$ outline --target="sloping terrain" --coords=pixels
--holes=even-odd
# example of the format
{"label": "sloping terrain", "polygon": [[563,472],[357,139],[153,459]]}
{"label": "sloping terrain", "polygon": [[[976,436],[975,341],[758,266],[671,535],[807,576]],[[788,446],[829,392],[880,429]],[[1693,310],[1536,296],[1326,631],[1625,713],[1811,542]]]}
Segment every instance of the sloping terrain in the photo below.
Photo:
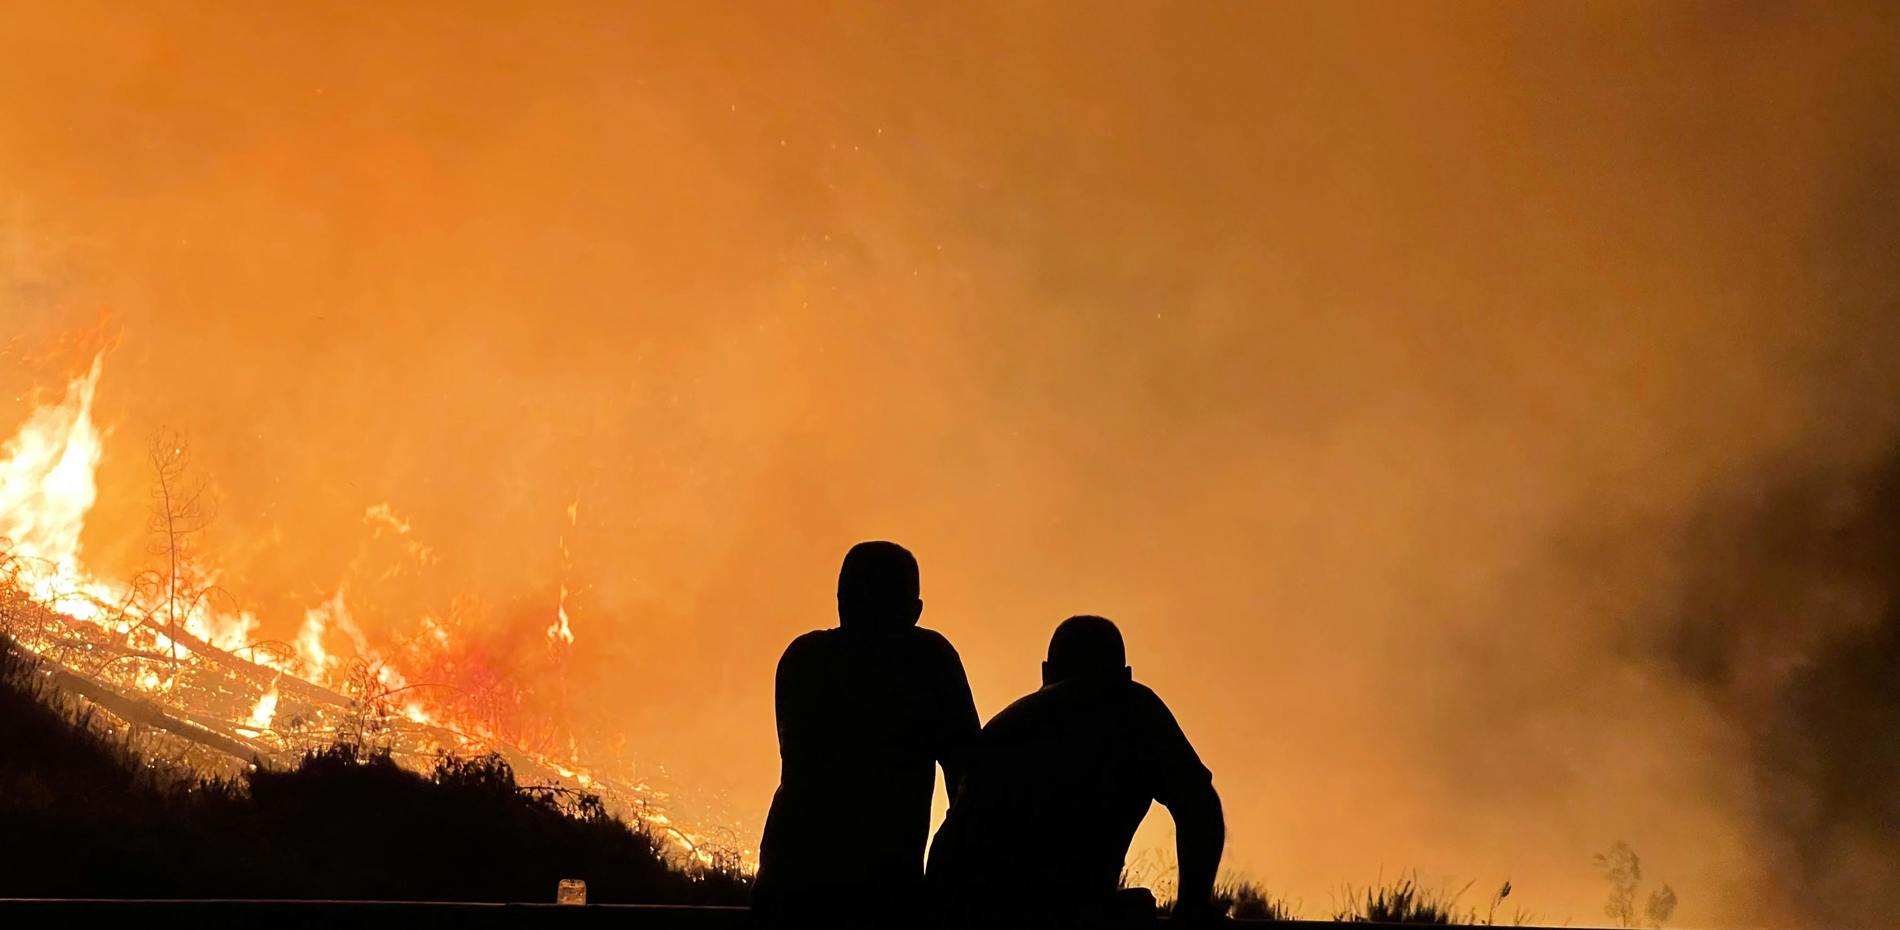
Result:
{"label": "sloping terrain", "polygon": [[666,839],[610,816],[597,796],[567,789],[520,787],[507,760],[499,756],[443,756],[423,774],[398,765],[389,754],[344,743],[303,756],[287,768],[241,765],[235,775],[206,779],[200,762],[180,763],[160,755],[171,748],[228,755],[242,747],[139,698],[95,686],[74,690],[75,677],[0,641],[0,838],[0,897],[251,897],[548,902],[561,878],[583,878],[594,901],[669,903],[744,903],[744,878],[721,870],[680,866],[666,855]]}

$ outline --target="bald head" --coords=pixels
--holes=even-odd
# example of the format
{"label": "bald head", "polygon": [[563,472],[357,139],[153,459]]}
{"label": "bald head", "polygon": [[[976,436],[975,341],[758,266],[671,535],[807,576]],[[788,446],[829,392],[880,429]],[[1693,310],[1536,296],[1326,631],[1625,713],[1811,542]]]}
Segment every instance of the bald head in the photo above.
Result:
{"label": "bald head", "polygon": [[1080,615],[1069,618],[1058,626],[1050,642],[1048,657],[1043,666],[1044,684],[1050,684],[1077,677],[1097,677],[1117,674],[1126,675],[1128,671],[1124,644],[1121,634],[1113,622],[1105,618],[1091,615]]}
{"label": "bald head", "polygon": [[870,628],[896,628],[915,625],[921,613],[919,570],[914,556],[904,547],[888,541],[870,541],[856,544],[846,554],[840,572],[837,593],[840,622],[842,626]]}

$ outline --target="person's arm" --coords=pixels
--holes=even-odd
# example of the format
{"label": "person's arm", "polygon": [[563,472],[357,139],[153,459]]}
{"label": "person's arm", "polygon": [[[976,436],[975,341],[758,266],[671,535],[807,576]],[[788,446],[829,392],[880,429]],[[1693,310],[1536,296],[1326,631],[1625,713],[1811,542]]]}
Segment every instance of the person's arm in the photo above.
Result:
{"label": "person's arm", "polygon": [[1225,827],[1220,799],[1212,784],[1212,777],[1168,708],[1158,697],[1142,688],[1151,749],[1156,800],[1168,809],[1176,825],[1178,892],[1174,913],[1177,918],[1191,920],[1212,917],[1212,898],[1219,862],[1224,849]]}
{"label": "person's arm", "polygon": [[943,712],[945,716],[937,756],[944,773],[947,796],[953,801],[968,764],[970,755],[980,728],[980,723],[967,676],[956,651],[946,640],[944,646],[946,653]]}
{"label": "person's arm", "polygon": [[809,642],[803,636],[790,644],[782,655],[775,674],[775,719],[781,758],[787,769],[798,769],[802,754],[808,754],[812,749],[809,731],[815,716],[812,707],[815,697],[810,676],[805,670]]}
{"label": "person's arm", "polygon": [[1210,781],[1205,781],[1174,800],[1168,807],[1176,826],[1179,879],[1176,915],[1184,919],[1210,915],[1215,880],[1225,841],[1224,817],[1219,797]]}

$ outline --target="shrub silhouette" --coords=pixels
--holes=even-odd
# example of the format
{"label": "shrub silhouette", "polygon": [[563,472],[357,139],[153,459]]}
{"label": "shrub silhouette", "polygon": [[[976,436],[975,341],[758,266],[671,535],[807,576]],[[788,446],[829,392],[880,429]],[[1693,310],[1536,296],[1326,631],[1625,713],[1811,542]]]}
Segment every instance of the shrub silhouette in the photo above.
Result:
{"label": "shrub silhouette", "polygon": [[1679,900],[1672,887],[1665,884],[1651,891],[1643,908],[1640,922],[1636,902],[1637,889],[1643,877],[1641,859],[1627,843],[1619,840],[1606,852],[1594,855],[1593,863],[1610,886],[1603,913],[1623,928],[1642,926],[1645,920],[1648,926],[1660,928],[1673,914]]}

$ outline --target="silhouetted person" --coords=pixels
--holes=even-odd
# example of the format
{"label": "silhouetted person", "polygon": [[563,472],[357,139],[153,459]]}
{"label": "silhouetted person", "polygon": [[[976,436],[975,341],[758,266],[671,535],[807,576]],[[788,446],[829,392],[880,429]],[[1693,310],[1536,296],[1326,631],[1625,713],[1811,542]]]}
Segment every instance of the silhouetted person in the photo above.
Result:
{"label": "silhouetted person", "polygon": [[[1132,680],[1121,635],[1113,623],[1099,616],[1076,616],[1056,628],[1043,669],[1044,686],[1001,711],[982,729],[968,770],[930,852],[930,881],[940,902],[958,919],[979,926],[1115,924],[1151,914],[1152,898],[1118,893],[1118,880],[1134,833],[1154,800],[1166,805],[1175,821],[1180,872],[1177,918],[1207,917],[1216,870],[1224,843],[1224,821],[1210,775],[1164,703],[1148,688]],[[1148,913],[1130,915],[1130,902],[1145,904]]]}
{"label": "silhouetted person", "polygon": [[941,634],[915,626],[922,609],[917,564],[909,551],[891,542],[865,542],[852,548],[843,561],[837,592],[839,627],[802,634],[786,649],[777,670],[776,708],[782,770],[761,841],[753,908],[760,917],[779,924],[865,924],[892,910],[913,908],[919,899],[937,763],[943,766],[947,785],[956,785],[980,724],[959,655]]}

